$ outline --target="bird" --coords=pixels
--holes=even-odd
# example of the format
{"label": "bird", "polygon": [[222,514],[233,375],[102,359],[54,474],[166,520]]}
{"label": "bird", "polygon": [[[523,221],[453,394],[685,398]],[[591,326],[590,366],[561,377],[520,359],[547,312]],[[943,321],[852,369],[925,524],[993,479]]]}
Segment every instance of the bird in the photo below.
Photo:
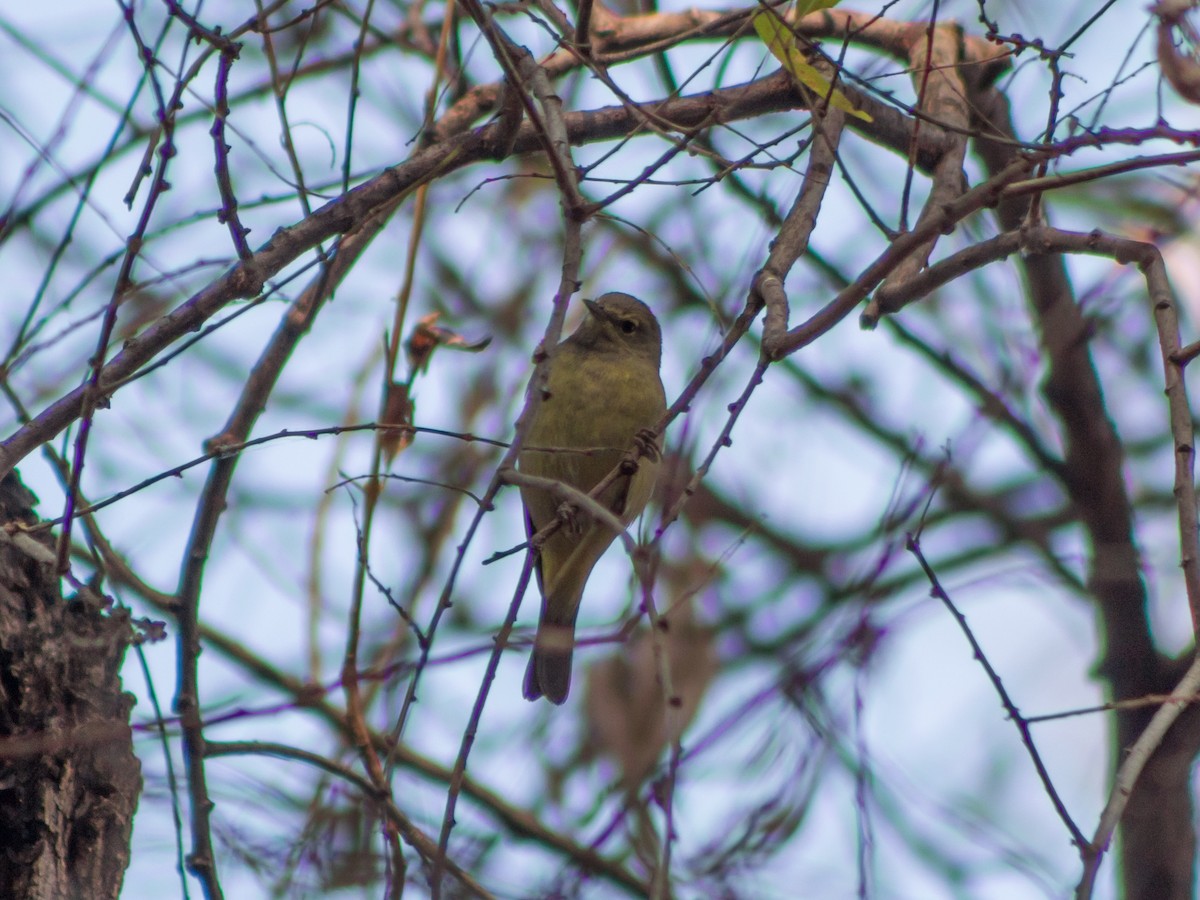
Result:
{"label": "bird", "polygon": [[[651,495],[661,457],[662,438],[652,433],[667,409],[660,373],[662,345],[661,327],[648,305],[627,293],[609,292],[594,300],[583,299],[587,314],[575,331],[549,354],[543,397],[531,423],[516,468],[524,473],[561,482],[587,494],[617,466],[637,441],[644,448],[634,473],[621,475],[595,499],[627,527],[643,510]],[[534,564],[542,600],[538,629],[524,680],[523,696],[532,702],[543,696],[558,706],[566,702],[570,687],[575,626],[583,591],[591,571],[618,534],[608,525],[575,508],[541,546]],[[560,517],[560,501],[546,489],[520,485],[527,536],[532,536]]]}

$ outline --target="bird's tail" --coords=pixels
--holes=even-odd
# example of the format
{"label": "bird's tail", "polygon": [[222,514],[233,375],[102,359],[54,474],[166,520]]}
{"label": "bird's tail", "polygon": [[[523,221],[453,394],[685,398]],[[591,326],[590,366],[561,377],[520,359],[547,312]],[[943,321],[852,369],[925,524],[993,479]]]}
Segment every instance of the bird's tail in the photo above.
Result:
{"label": "bird's tail", "polygon": [[[544,601],[534,646],[526,670],[523,692],[525,699],[532,701],[544,696],[557,706],[563,704],[569,693],[571,679],[576,620],[579,608],[580,596],[568,597],[557,596],[558,591],[553,591]],[[576,593],[582,595],[582,583]],[[561,586],[570,590],[570,584]]]}

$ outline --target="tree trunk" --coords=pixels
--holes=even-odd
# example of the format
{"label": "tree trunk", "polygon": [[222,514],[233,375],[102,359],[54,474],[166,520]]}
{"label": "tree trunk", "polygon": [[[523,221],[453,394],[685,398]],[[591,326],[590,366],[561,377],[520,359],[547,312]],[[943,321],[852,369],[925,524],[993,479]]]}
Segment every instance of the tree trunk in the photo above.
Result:
{"label": "tree trunk", "polygon": [[111,608],[88,590],[64,601],[52,559],[52,541],[47,534],[28,535],[21,528],[36,523],[34,495],[12,474],[0,482],[0,646],[0,896],[14,900],[58,898],[117,898],[130,854],[129,841],[141,783],[140,763],[133,753],[129,717],[134,698],[121,690],[119,670],[133,634],[128,610]]}

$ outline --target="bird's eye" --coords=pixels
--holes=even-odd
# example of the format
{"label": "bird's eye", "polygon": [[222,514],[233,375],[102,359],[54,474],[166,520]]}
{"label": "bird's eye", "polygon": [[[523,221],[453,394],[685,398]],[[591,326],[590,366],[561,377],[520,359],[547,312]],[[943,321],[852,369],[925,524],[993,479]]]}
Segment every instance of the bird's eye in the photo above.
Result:
{"label": "bird's eye", "polygon": [[632,334],[637,328],[636,324],[633,320],[627,319],[621,321],[621,330],[626,334]]}

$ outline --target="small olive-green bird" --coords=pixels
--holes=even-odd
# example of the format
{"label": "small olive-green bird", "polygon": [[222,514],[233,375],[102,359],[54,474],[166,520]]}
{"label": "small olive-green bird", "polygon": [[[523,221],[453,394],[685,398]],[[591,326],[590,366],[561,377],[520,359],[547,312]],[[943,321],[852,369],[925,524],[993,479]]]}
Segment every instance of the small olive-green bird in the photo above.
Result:
{"label": "small olive-green bird", "polygon": [[[595,300],[583,300],[589,313],[573,334],[556,347],[549,360],[545,393],[530,428],[525,447],[519,456],[518,468],[527,474],[553,479],[588,493],[620,463],[640,432],[654,427],[666,412],[665,395],[659,373],[661,357],[661,327],[645,303],[625,293],[608,293]],[[524,696],[531,701],[543,696],[561,705],[569,694],[575,625],[584,588],[592,569],[618,534],[579,509],[543,543],[536,567],[542,598],[540,623],[524,683]],[[650,497],[658,470],[659,454],[640,457],[635,474],[619,476],[597,499],[626,526],[640,514]],[[547,491],[522,486],[521,490],[529,536],[556,520],[560,503]]]}

